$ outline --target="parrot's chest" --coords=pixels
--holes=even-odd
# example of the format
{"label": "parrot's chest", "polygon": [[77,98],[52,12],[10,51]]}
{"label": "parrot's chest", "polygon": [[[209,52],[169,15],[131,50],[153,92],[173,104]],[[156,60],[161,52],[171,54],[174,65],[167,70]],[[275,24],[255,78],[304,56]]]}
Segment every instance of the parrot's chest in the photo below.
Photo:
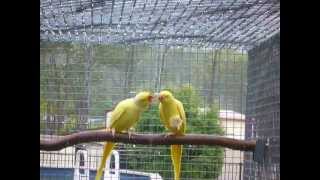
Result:
{"label": "parrot's chest", "polygon": [[163,110],[165,118],[167,121],[173,117],[178,116],[179,116],[179,113],[175,104],[171,104],[173,105],[169,105],[163,106],[166,108],[163,108]]}
{"label": "parrot's chest", "polygon": [[139,110],[135,110],[133,109],[131,110],[132,109],[128,110],[126,114],[127,118],[128,119],[132,119],[134,122],[138,120],[140,115]]}
{"label": "parrot's chest", "polygon": [[132,127],[138,120],[140,115],[139,111],[136,110],[132,108],[133,109],[128,109],[127,108],[126,113],[125,112],[121,118],[120,118],[118,123],[117,124],[118,130],[121,131],[126,130]]}
{"label": "parrot's chest", "polygon": [[166,107],[164,109],[163,107],[163,112],[165,121],[165,125],[168,129],[172,130],[176,128],[170,126],[173,124],[170,122],[177,118],[180,118],[180,116],[176,106],[175,105],[175,104],[171,105],[164,106]]}

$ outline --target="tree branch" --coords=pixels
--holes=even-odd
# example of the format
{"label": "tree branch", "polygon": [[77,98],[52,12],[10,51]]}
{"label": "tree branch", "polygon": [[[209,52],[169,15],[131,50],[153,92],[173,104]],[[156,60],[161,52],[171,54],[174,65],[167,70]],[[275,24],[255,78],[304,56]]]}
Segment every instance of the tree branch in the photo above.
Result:
{"label": "tree branch", "polygon": [[252,141],[238,140],[219,136],[209,135],[192,134],[188,134],[184,136],[180,136],[176,137],[172,136],[165,137],[165,134],[132,134],[130,139],[128,138],[128,134],[115,134],[114,138],[111,133],[99,130],[101,131],[86,131],[64,136],[55,140],[45,140],[40,138],[40,150],[52,151],[59,150],[63,148],[77,144],[83,143],[94,142],[105,142],[103,141],[119,142],[131,144],[157,145],[187,144],[192,145],[200,145],[219,146],[228,148],[236,150],[251,151],[255,150],[256,142]]}

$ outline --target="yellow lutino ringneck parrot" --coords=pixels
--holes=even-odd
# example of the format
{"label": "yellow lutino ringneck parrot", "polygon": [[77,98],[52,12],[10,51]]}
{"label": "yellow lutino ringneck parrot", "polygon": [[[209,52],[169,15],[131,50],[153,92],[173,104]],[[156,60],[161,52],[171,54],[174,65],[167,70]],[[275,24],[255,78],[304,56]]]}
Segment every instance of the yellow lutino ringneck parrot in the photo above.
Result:
{"label": "yellow lutino ringneck parrot", "polygon": [[[134,98],[132,98],[126,99],[118,103],[114,110],[111,112],[111,116],[109,120],[109,123],[107,123],[107,131],[112,131],[112,134],[124,132],[128,132],[130,139],[130,134],[129,130],[139,119],[142,112],[147,109],[152,101],[153,95],[149,92],[144,92],[146,91],[138,93]],[[110,142],[106,142],[105,146],[104,147],[103,156],[98,170],[96,176],[95,180],[100,180],[103,172],[103,170],[105,167],[106,160],[109,156],[112,150],[115,145],[115,143]]]}
{"label": "yellow lutino ringneck parrot", "polygon": [[[159,95],[158,96],[160,102],[159,106],[160,118],[161,121],[165,126],[171,133],[169,134],[178,135],[183,135],[185,134],[186,126],[186,117],[183,105],[179,100],[175,99],[171,92],[167,91],[161,91]],[[174,170],[174,180],[180,180],[181,161],[182,153],[182,145],[171,145],[171,158]]]}

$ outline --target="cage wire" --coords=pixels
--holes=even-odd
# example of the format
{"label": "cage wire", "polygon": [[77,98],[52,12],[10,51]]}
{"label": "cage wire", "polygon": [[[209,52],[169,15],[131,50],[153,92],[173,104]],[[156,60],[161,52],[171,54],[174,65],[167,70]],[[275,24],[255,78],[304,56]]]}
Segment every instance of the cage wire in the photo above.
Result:
{"label": "cage wire", "polygon": [[[40,133],[54,137],[82,130],[105,126],[105,109],[112,108],[116,103],[125,98],[132,97],[136,92],[146,89],[156,92],[168,88],[174,92],[176,97],[183,102],[187,116],[187,133],[219,134],[234,138],[244,139],[244,118],[246,87],[246,72],[247,54],[230,50],[210,50],[171,48],[160,48],[129,46],[99,46],[88,49],[84,46],[70,45],[66,46],[49,43],[41,44],[41,94],[43,109],[47,114],[42,116]],[[203,146],[199,147],[191,146],[184,146],[182,175],[183,179],[211,179],[222,175],[220,171],[224,170],[224,176],[236,178],[242,170],[243,152]],[[120,169],[133,169],[145,172],[157,172],[165,179],[172,178],[172,171],[169,147],[161,146],[154,146],[119,144],[118,149],[120,156]],[[165,130],[159,119],[157,105],[154,104],[151,109],[144,113],[135,128],[136,133],[164,133]],[[101,154],[102,146],[88,145],[93,152],[88,154],[88,158],[97,158],[89,162],[92,170],[96,170]],[[56,163],[57,167],[67,166],[66,159],[47,161],[49,166]],[[74,156],[74,152],[68,152],[62,149],[61,156]],[[50,152],[41,152],[42,156],[47,158],[56,156]],[[86,53],[93,56],[89,58]],[[101,120],[96,123],[95,119]]]}
{"label": "cage wire", "polygon": [[276,35],[249,52],[248,75],[248,85],[246,117],[246,128],[245,135],[246,139],[251,139],[258,138],[266,140],[269,145],[267,155],[264,163],[260,164],[252,161],[252,154],[248,153],[245,153],[245,168],[244,179],[280,179],[280,52],[279,41],[280,35]]}
{"label": "cage wire", "polygon": [[202,47],[222,48],[249,49],[280,31],[280,1],[276,0],[172,0],[128,0],[118,1],[112,0],[108,1],[98,0],[41,0],[40,9],[40,35],[42,39],[53,41],[89,42],[113,44],[139,44],[179,46],[187,47],[191,46]]}
{"label": "cage wire", "polygon": [[[55,139],[67,134],[97,128],[104,128],[106,124],[106,110],[111,110],[119,101],[133,96],[141,90],[150,90],[156,92],[169,88],[184,105],[187,118],[187,133],[217,134],[237,139],[253,139],[262,136],[263,132],[248,136],[248,132],[260,131],[263,126],[263,122],[259,127],[248,126],[253,118],[262,119],[257,114],[261,109],[252,110],[254,104],[246,100],[259,95],[247,94],[247,89],[251,91],[264,81],[259,82],[255,85],[248,86],[248,82],[254,84],[257,78],[270,77],[270,82],[275,80],[271,73],[258,76],[251,72],[257,72],[262,69],[253,70],[257,62],[248,66],[248,52],[254,52],[255,48],[280,31],[280,1],[264,0],[221,0],[217,1],[201,0],[130,0],[117,1],[79,0],[40,0],[40,136],[44,139]],[[183,145],[183,151],[181,175],[182,180],[200,179],[238,180],[245,179],[279,179],[279,162],[275,161],[272,166],[265,165],[261,167],[252,161],[252,154],[221,147]],[[93,179],[102,155],[103,143],[92,142],[63,149],[59,151],[40,151],[40,179]],[[173,169],[171,163],[169,146],[136,145],[119,143],[115,149],[119,154],[119,160],[113,155],[111,164],[112,174],[118,162],[120,171],[120,179],[159,179],[173,179]],[[146,134],[165,133],[165,129],[160,122],[157,104],[153,104],[149,110],[144,112],[134,129],[135,132]],[[278,131],[276,123],[278,116],[274,116],[272,128]],[[265,54],[264,59],[278,55]],[[264,113],[277,111],[266,108]],[[253,131],[249,131],[247,127],[253,127]],[[258,169],[267,167],[268,171]],[[87,167],[81,170],[81,165]],[[265,175],[260,172],[270,172]],[[267,87],[263,92],[268,93]],[[270,84],[264,84],[265,88]],[[249,120],[245,115],[249,114]],[[268,94],[263,97],[272,96]],[[259,107],[263,107],[263,102]]]}

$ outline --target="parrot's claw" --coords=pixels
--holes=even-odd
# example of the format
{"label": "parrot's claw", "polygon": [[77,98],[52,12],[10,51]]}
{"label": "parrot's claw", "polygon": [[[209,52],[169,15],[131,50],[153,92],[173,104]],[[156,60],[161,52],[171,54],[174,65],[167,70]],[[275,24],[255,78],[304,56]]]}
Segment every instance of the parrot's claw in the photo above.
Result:
{"label": "parrot's claw", "polygon": [[129,141],[134,133],[130,131],[128,131],[128,135]]}
{"label": "parrot's claw", "polygon": [[130,141],[131,138],[133,134],[134,136],[135,134],[132,130],[128,129],[128,130],[121,132],[123,133],[127,133]]}
{"label": "parrot's claw", "polygon": [[112,133],[112,136],[115,137],[115,129],[113,129],[115,128],[111,129]]}
{"label": "parrot's claw", "polygon": [[174,133],[170,132],[168,133],[167,133],[163,136],[166,138],[170,136],[176,135]]}

